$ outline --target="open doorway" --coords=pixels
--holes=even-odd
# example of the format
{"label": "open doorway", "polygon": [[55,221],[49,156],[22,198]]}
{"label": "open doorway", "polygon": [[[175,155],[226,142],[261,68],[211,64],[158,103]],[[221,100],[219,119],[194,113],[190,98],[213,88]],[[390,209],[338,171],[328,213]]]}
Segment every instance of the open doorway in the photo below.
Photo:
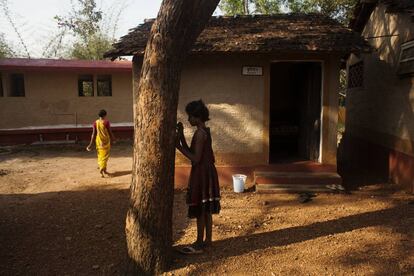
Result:
{"label": "open doorway", "polygon": [[318,161],[320,152],[321,102],[322,67],[320,62],[277,62],[271,64],[270,77],[270,101],[269,160],[271,164],[283,160],[300,159],[305,160]]}

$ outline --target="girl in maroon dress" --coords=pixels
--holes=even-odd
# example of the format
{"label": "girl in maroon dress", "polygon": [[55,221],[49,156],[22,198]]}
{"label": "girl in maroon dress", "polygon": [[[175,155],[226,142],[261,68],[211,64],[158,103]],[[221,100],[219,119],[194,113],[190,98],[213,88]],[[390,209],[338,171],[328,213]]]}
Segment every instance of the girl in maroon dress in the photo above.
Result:
{"label": "girl in maroon dress", "polygon": [[212,142],[210,129],[206,127],[205,122],[209,120],[209,112],[202,100],[190,102],[186,107],[186,111],[189,123],[197,128],[192,139],[190,148],[185,139],[183,132],[183,125],[179,122],[177,125],[177,149],[192,162],[192,166],[187,191],[188,217],[197,219],[197,239],[192,247],[187,247],[188,253],[200,252],[205,247],[211,245],[212,239],[212,214],[218,214],[220,210],[220,192],[217,172],[214,164],[215,160],[212,148]]}

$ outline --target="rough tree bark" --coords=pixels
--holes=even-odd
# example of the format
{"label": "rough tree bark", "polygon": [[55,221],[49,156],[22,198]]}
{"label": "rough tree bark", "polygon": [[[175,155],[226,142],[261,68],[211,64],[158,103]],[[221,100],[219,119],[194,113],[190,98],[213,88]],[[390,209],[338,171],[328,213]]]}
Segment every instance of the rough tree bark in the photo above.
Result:
{"label": "rough tree bark", "polygon": [[[163,0],[158,16],[153,25],[147,44],[138,87],[136,83],[136,76],[134,76],[134,122],[135,128],[133,170],[130,194],[130,203],[126,221],[126,233],[128,253],[138,272],[145,274],[158,274],[166,270],[170,264],[172,247],[172,216],[174,183],[175,141],[175,131],[179,88],[181,71],[184,59],[196,39],[210,18],[220,0]],[[134,73],[137,73],[136,64],[134,64]],[[134,58],[134,63],[139,59]]]}
{"label": "rough tree bark", "polygon": [[249,15],[250,14],[249,7],[249,0],[243,0],[243,5],[244,13],[245,15]]}

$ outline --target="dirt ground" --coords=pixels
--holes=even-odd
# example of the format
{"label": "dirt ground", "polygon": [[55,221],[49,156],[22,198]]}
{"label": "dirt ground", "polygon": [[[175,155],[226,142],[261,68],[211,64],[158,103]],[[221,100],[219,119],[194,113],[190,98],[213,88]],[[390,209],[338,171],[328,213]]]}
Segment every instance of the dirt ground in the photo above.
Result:
{"label": "dirt ground", "polygon": [[[279,194],[234,193],[228,188],[222,191],[222,212],[214,217],[213,247],[201,255],[187,256],[176,254],[172,268],[166,275],[236,274],[241,275],[414,275],[414,197],[383,183],[354,191],[350,194],[319,194],[310,202],[303,204],[298,201],[297,195]],[[126,275],[128,265],[124,229],[131,172],[131,145],[121,143],[115,146],[109,164],[109,171],[115,174],[113,178],[101,178],[98,173],[94,152],[85,152],[83,145],[49,146],[23,146],[0,149],[0,275]],[[174,245],[179,246],[193,242],[196,234],[195,222],[186,218],[185,194],[181,191],[176,191],[174,215]]]}

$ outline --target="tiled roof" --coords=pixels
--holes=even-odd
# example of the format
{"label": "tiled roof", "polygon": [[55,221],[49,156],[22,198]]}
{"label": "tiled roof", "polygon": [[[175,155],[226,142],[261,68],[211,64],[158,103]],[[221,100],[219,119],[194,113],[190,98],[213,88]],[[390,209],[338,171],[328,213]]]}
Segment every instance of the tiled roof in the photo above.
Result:
{"label": "tiled roof", "polygon": [[[297,14],[258,15],[250,16],[220,17],[212,17],[207,26],[200,35],[192,49],[192,53],[213,52],[247,52],[266,53],[284,51],[292,52],[299,51],[306,51],[313,52],[318,51],[357,52],[368,49],[367,44],[358,34],[330,18],[319,14]],[[114,44],[114,49],[106,53],[105,56],[114,58],[124,55],[143,55],[150,30],[155,19],[151,19],[131,30],[128,34],[122,37],[118,43]]]}
{"label": "tiled roof", "polygon": [[0,69],[28,69],[26,70],[35,69],[69,70],[76,70],[87,69],[100,70],[123,71],[132,71],[132,63],[129,61],[117,61],[113,62],[106,60],[73,60],[51,59],[39,59],[17,58],[7,58],[5,59],[0,59]]}

